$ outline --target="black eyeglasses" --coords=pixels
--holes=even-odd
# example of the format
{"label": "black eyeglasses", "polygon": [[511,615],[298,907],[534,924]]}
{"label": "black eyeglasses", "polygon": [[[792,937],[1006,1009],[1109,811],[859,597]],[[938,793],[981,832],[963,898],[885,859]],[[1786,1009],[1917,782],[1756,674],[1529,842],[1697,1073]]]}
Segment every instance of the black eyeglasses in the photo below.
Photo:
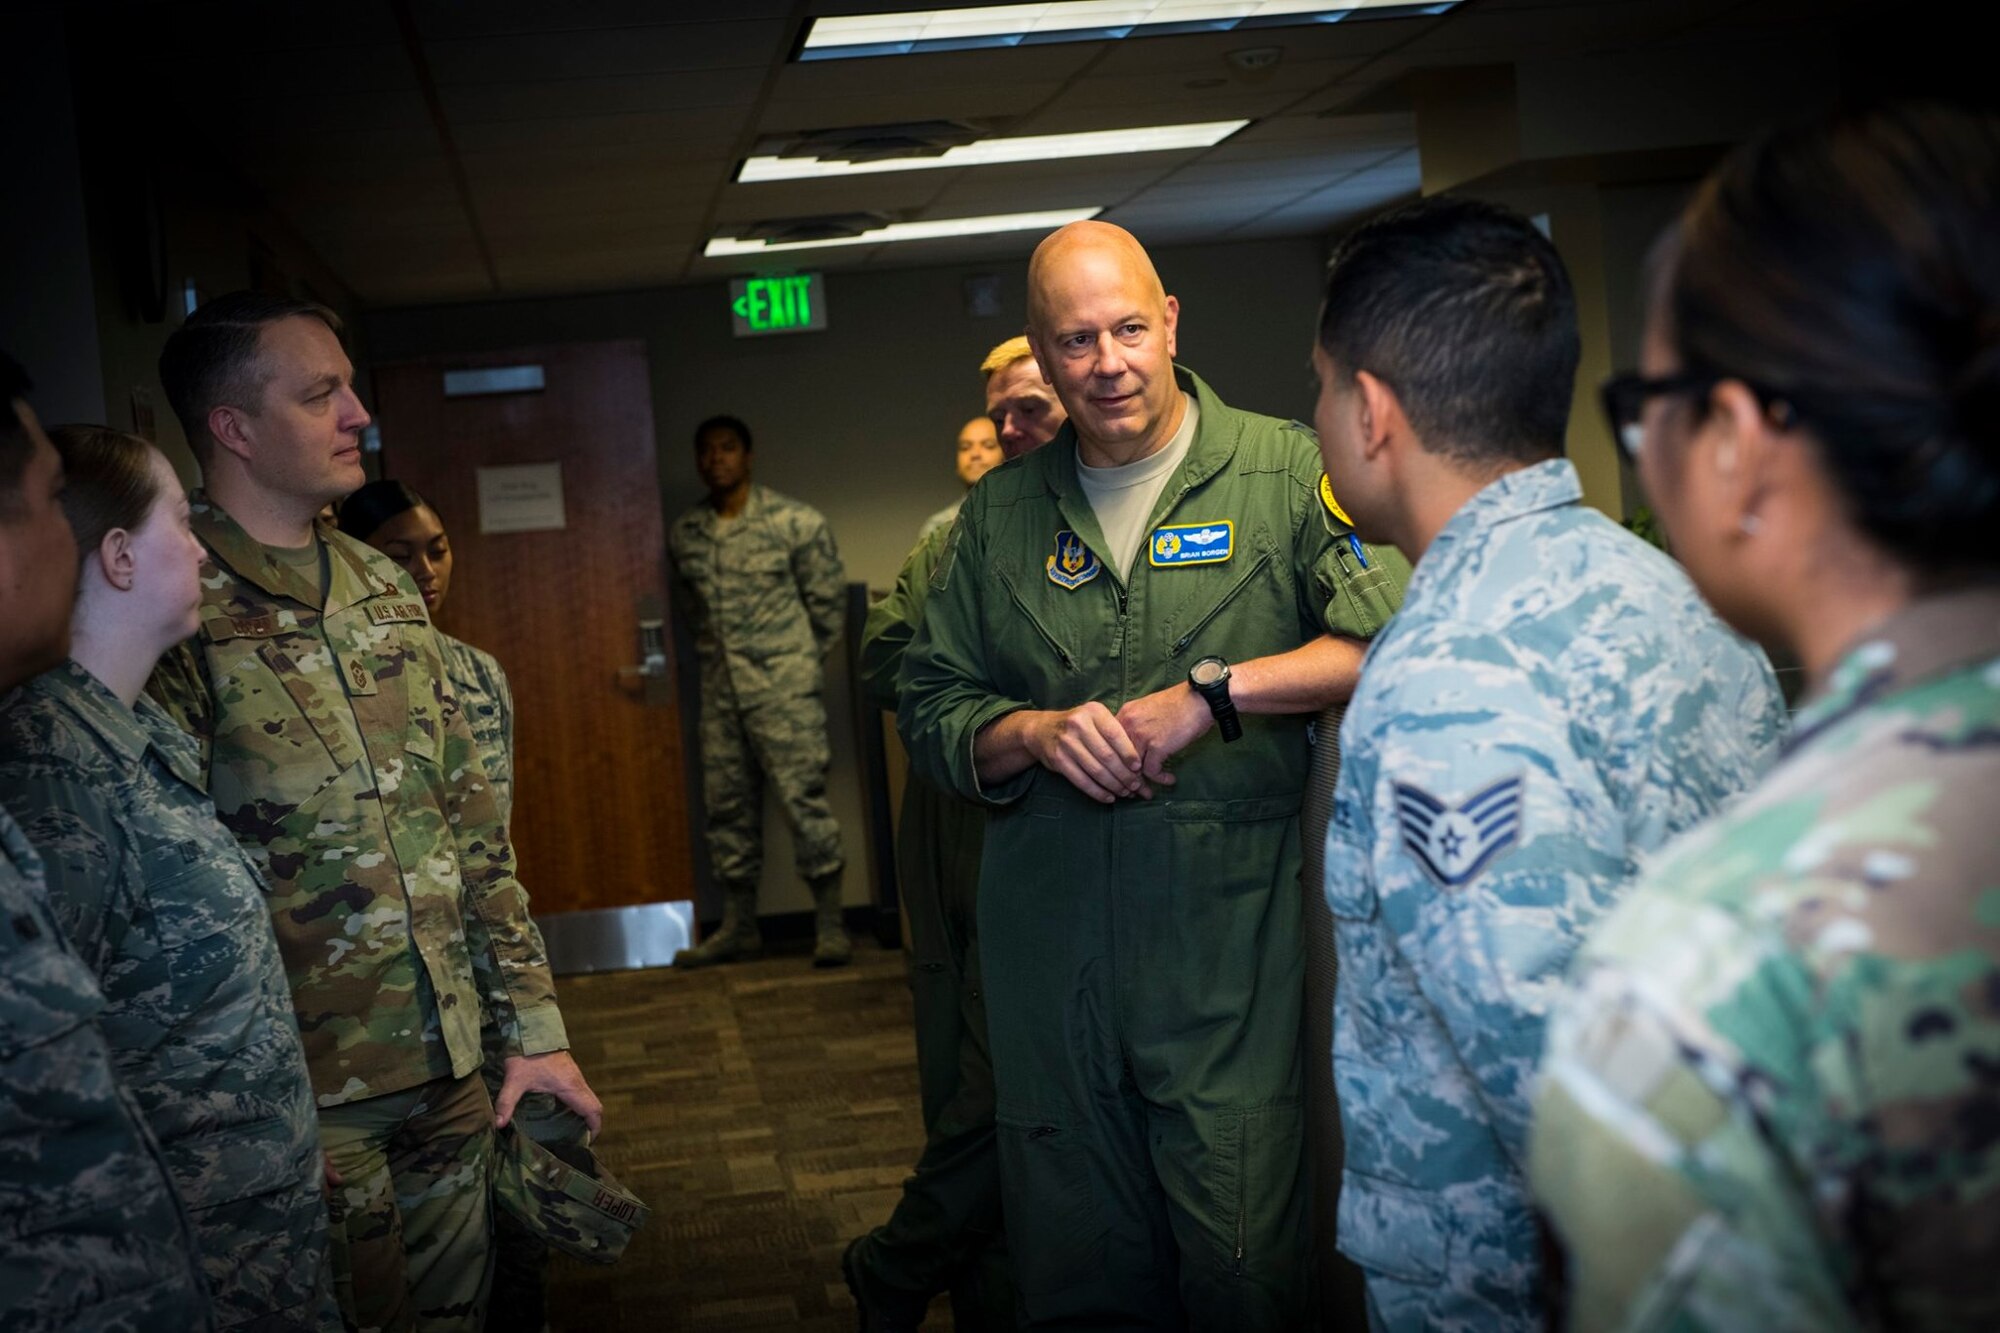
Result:
{"label": "black eyeglasses", "polygon": [[1720,377],[1704,373],[1684,373],[1660,377],[1647,377],[1635,372],[1613,376],[1600,386],[1601,405],[1611,427],[1614,439],[1627,459],[1636,465],[1643,446],[1644,432],[1641,421],[1647,400],[1659,396],[1705,394],[1720,381]]}
{"label": "black eyeglasses", "polygon": [[[1610,377],[1600,387],[1600,401],[1618,447],[1635,466],[1643,447],[1644,433],[1641,421],[1647,400],[1661,396],[1704,396],[1718,384],[1736,377],[1704,372],[1685,372],[1673,375],[1651,378],[1633,372]],[[1742,380],[1779,429],[1790,429],[1797,415],[1789,402],[1757,385]]]}

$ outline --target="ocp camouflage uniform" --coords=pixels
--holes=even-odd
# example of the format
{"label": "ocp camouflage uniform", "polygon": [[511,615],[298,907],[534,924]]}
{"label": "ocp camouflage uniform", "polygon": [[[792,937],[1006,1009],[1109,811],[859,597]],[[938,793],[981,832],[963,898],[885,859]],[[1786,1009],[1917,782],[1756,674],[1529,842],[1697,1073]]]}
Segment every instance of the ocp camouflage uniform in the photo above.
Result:
{"label": "ocp camouflage uniform", "polygon": [[[985,819],[984,808],[938,786],[912,767],[906,778],[897,836],[897,876],[910,927],[911,971],[925,1146],[890,1218],[849,1252],[865,1288],[891,1287],[879,1300],[901,1299],[913,1318],[936,1292],[951,1290],[955,1329],[1011,1328],[1010,1274],[1002,1225],[993,1079],[978,944],[976,904]],[[868,701],[893,714],[902,659],[923,617],[929,583],[950,535],[950,521],[927,530],[904,561],[892,592],[869,610],[859,657]]]}
{"label": "ocp camouflage uniform", "polygon": [[[1200,378],[1177,366],[1176,379],[1200,406],[1191,446],[1154,505],[1145,551],[1122,580],[1101,556],[1102,532],[1078,478],[1075,428],[986,474],[968,496],[936,573],[900,679],[899,726],[922,773],[989,808],[977,906],[1007,1230],[1024,1323],[1041,1326],[1294,1330],[1304,1326],[1310,1241],[1302,1152],[1300,808],[1310,757],[1308,714],[1243,716],[1241,738],[1227,745],[1213,728],[1173,759],[1177,785],[1105,806],[1040,766],[990,786],[979,782],[972,752],[979,729],[1016,710],[1121,704],[1186,682],[1189,666],[1211,652],[1241,662],[1292,651],[1330,632],[1366,639],[1394,613],[1406,567],[1394,553],[1363,545],[1323,501],[1318,448],[1306,428],[1227,407]],[[1173,532],[1209,538],[1201,560],[1174,565]]]}
{"label": "ocp camouflage uniform", "polygon": [[171,1186],[163,1157],[113,1070],[113,1061],[97,1025],[105,1003],[92,974],[70,950],[46,902],[42,862],[5,809],[0,807],[0,1326],[12,1333],[69,1333],[80,1328],[113,1333],[200,1333],[213,1327],[193,1230]]}
{"label": "ocp camouflage uniform", "polygon": [[[506,674],[493,655],[439,630],[437,635],[453,693],[470,724],[504,826],[510,824],[513,795],[513,698]],[[493,1278],[485,1333],[507,1333],[511,1330],[540,1331],[546,1324],[548,1245],[511,1211],[498,1205],[493,1211]],[[505,1031],[490,1011],[481,1030],[483,1057],[481,1075],[489,1097],[497,1101],[504,1080],[505,1060],[510,1052]],[[580,1120],[549,1093],[528,1093],[517,1103],[513,1123],[522,1127],[582,1125]],[[476,916],[466,922],[468,948],[476,954],[488,948],[485,926]],[[539,930],[532,920],[527,923],[537,952],[546,952]],[[557,1132],[552,1142],[568,1148],[571,1138]],[[577,1147],[586,1143],[587,1135],[574,1138]]]}
{"label": "ocp camouflage uniform", "polygon": [[438,629],[437,638],[445,660],[447,675],[477,744],[503,828],[510,827],[514,787],[513,747],[514,703],[509,682],[496,657]]}
{"label": "ocp camouflage uniform", "polygon": [[680,516],[669,533],[669,552],[689,598],[700,670],[703,785],[709,850],[716,880],[739,908],[747,898],[753,923],[755,894],[762,875],[763,789],[766,777],[777,790],[794,835],[796,872],[813,887],[824,917],[829,895],[837,917],[842,848],[825,787],[830,763],[822,660],[841,630],[844,574],[830,529],[817,510],[755,484],[739,516],[725,520],[705,501]]}
{"label": "ocp camouflage uniform", "polygon": [[[382,554],[320,523],[322,584],[270,554],[198,492],[192,526],[208,551],[199,634],[164,658],[149,689],[201,744],[218,813],[261,870],[318,1103],[323,1143],[347,1183],[332,1196],[332,1237],[342,1310],[354,1325],[476,1327],[487,1256],[490,1104],[479,1081],[481,1016],[490,1013],[514,1052],[533,1055],[567,1047],[554,989],[471,728],[449,688],[443,654],[409,578]],[[468,947],[469,919],[485,925],[485,948]]]}
{"label": "ocp camouflage uniform", "polygon": [[1714,812],[1757,777],[1773,753],[1785,716],[1774,676],[1762,654],[1723,628],[1674,562],[1583,505],[1574,468],[1558,459],[1509,473],[1478,492],[1437,535],[1419,562],[1399,616],[1372,646],[1340,733],[1342,756],[1324,868],[1339,955],[1333,1066],[1347,1153],[1338,1210],[1338,1245],[1365,1273],[1372,1321],[1384,1329],[1477,1331],[1541,1329],[1535,1230],[1525,1179],[1528,1096],[1548,1008],[1579,939],[1623,891],[1642,855]]}
{"label": "ocp camouflage uniform", "polygon": [[191,1212],[219,1327],[315,1330],[339,1326],[328,1269],[326,1206],[315,1115],[298,1030],[257,873],[220,823],[199,783],[196,747],[149,698],[130,709],[74,661],[42,675],[0,704],[0,797],[43,853],[50,907],[107,997],[101,1025],[118,1071],[164,1152],[173,1183]]}
{"label": "ocp camouflage uniform", "polygon": [[1567,1250],[1574,1328],[1687,1330],[2000,1329],[2000,835],[2000,594],[1990,589],[1932,597],[1904,609],[1852,648],[1801,712],[1784,759],[1759,788],[1727,814],[1673,845],[1590,940],[1553,1018],[1535,1111],[1532,1182]]}

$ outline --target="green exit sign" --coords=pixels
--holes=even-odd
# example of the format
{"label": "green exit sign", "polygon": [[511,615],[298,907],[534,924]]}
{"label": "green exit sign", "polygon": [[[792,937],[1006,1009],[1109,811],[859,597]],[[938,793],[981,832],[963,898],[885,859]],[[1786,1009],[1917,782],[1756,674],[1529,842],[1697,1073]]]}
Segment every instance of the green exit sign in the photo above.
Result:
{"label": "green exit sign", "polygon": [[729,290],[734,335],[739,337],[821,330],[828,327],[823,275],[815,273],[730,280]]}

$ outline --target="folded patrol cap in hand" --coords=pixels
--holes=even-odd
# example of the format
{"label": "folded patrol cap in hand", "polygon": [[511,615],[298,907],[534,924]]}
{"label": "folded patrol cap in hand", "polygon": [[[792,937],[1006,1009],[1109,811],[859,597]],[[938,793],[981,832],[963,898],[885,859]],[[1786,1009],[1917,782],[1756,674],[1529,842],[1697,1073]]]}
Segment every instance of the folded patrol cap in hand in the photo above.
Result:
{"label": "folded patrol cap in hand", "polygon": [[591,1151],[582,1120],[565,1111],[560,1115],[513,1121],[498,1133],[493,1189],[496,1199],[554,1248],[589,1262],[608,1265],[617,1261],[632,1237],[650,1215],[650,1210],[634,1195],[625,1189]]}

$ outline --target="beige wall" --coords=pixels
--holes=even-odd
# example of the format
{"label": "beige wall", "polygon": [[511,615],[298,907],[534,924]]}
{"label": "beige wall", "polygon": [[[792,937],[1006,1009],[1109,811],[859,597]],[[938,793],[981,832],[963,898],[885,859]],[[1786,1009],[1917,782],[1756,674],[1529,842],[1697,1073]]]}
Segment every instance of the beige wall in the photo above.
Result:
{"label": "beige wall", "polygon": [[[990,346],[1019,331],[1023,320],[1025,262],[827,276],[828,330],[818,333],[735,339],[722,284],[590,296],[373,312],[363,320],[370,353],[382,361],[547,343],[638,337],[649,345],[663,508],[669,520],[702,497],[692,463],[691,433],[699,419],[720,411],[742,416],[754,429],[756,479],[818,507],[830,521],[851,578],[885,590],[891,583],[923,519],[961,493],[952,471],[955,429],[984,406],[978,364]],[[1320,247],[1309,239],[1167,250],[1154,256],[1164,281],[1182,303],[1181,358],[1234,405],[1287,417],[1310,412],[1308,358],[1318,294]],[[827,680],[834,765],[830,788],[847,843],[846,900],[860,904],[870,897],[850,683],[838,651]],[[791,869],[791,839],[772,802],[767,807],[766,866],[760,904],[765,913],[804,910],[810,901]],[[965,312],[964,281],[974,274],[998,275],[1004,297],[1001,315],[976,319]],[[384,466],[393,475],[396,439],[393,421],[384,423]],[[706,879],[705,851],[696,860]]]}
{"label": "beige wall", "polygon": [[[616,294],[374,312],[364,320],[371,354],[382,360],[568,341],[637,337],[649,343],[663,502],[669,519],[701,498],[690,449],[692,429],[706,415],[726,411],[743,417],[754,430],[756,478],[818,507],[830,519],[851,577],[887,588],[923,519],[960,493],[952,471],[955,430],[984,406],[978,364],[990,346],[1018,332],[1023,322],[1024,262],[879,273],[829,273],[826,287],[830,326],[825,332],[740,339],[731,336],[725,286],[717,284]],[[1181,361],[1202,373],[1228,402],[1286,417],[1310,411],[1307,361],[1318,294],[1319,246],[1307,239],[1167,250],[1155,256],[1165,283],[1182,301]],[[1000,277],[1003,314],[980,319],[965,314],[963,280],[981,272]],[[395,444],[391,422],[383,446],[392,459]]]}

